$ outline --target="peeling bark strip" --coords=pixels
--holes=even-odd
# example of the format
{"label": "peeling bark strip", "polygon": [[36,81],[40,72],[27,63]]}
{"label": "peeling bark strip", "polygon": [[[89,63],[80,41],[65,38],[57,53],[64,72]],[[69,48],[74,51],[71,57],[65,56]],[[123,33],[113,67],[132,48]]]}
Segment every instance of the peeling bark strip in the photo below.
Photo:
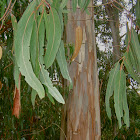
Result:
{"label": "peeling bark strip", "polygon": [[71,59],[71,61],[74,61],[78,54],[80,50],[82,44],[83,36],[82,28],[79,26],[77,27],[76,28],[75,42],[75,48],[74,53]]}
{"label": "peeling bark strip", "polygon": [[[72,63],[69,68],[70,75],[73,82],[73,93],[69,94],[68,100],[67,117],[67,140],[97,140],[101,139],[100,117],[99,94],[99,85],[97,69],[96,47],[95,42],[95,38],[93,12],[93,5],[92,1],[91,1],[88,9],[90,13],[90,15],[88,15],[84,12],[77,8],[76,13],[69,12],[68,17],[68,22],[66,30],[67,30],[67,43],[74,43],[75,41],[75,33],[77,26],[81,27],[83,31],[83,39],[81,48],[77,58],[76,59],[80,64],[73,62]],[[68,9],[71,8],[71,0],[69,0],[68,7]]]}
{"label": "peeling bark strip", "polygon": [[20,84],[21,72],[19,75],[19,85],[18,83],[19,87],[17,88],[15,84],[15,88],[14,99],[13,107],[13,110],[12,115],[13,115],[18,118],[19,118],[20,111],[21,107],[20,100]]}

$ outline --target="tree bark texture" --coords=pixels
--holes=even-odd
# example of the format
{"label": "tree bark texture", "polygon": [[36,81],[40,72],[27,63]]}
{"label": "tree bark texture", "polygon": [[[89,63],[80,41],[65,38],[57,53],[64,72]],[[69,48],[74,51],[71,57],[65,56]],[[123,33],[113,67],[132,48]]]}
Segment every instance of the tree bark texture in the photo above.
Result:
{"label": "tree bark texture", "polygon": [[[111,3],[111,0],[102,0],[103,4],[105,4],[105,5],[105,9],[109,19],[109,23],[111,30],[113,41],[113,59],[114,63],[120,59],[120,42],[119,27],[119,12],[117,8],[116,7],[118,6],[114,6],[117,4],[114,2],[113,1],[111,5],[110,1]],[[109,4],[106,4],[107,3],[109,2]]]}
{"label": "tree bark texture", "polygon": [[[71,43],[74,44],[75,42],[75,31],[78,26],[82,27],[83,33],[83,39],[81,48],[79,53],[76,59],[79,63],[73,61],[69,68],[70,75],[72,79],[73,83],[73,92],[69,94],[67,105],[67,139],[70,140],[97,140],[101,139],[100,117],[100,106],[99,85],[97,68],[96,47],[95,41],[94,22],[94,16],[93,5],[93,1],[91,0],[90,4],[88,9],[90,13],[90,15],[88,15],[79,8],[77,8],[76,13],[70,12],[68,15],[68,21],[66,29],[67,33],[67,43]],[[72,10],[72,8],[71,4],[72,0],[69,0],[68,5],[68,9]]]}

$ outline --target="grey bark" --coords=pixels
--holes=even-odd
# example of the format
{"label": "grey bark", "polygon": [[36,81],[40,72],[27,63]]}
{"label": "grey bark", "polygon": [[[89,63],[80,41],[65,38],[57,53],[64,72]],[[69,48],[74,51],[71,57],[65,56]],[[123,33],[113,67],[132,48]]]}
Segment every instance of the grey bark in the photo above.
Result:
{"label": "grey bark", "polygon": [[[118,9],[115,8],[111,3],[107,4],[105,3],[110,2],[112,1],[110,0],[102,0],[103,4],[105,4],[105,9],[109,19],[109,23],[111,30],[113,41],[113,59],[114,63],[120,59],[120,42],[119,27],[119,13]],[[116,4],[114,3],[113,3],[114,5]]]}

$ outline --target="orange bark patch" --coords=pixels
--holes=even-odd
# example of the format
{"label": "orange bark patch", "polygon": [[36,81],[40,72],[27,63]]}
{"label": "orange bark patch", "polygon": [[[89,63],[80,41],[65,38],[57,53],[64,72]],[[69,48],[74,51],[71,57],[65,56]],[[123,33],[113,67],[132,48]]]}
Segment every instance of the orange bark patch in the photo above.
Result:
{"label": "orange bark patch", "polygon": [[73,55],[71,59],[71,61],[75,61],[74,60],[77,56],[80,50],[82,44],[83,36],[83,32],[81,27],[79,25],[76,29],[76,33],[75,38],[76,36],[75,41],[75,49]]}

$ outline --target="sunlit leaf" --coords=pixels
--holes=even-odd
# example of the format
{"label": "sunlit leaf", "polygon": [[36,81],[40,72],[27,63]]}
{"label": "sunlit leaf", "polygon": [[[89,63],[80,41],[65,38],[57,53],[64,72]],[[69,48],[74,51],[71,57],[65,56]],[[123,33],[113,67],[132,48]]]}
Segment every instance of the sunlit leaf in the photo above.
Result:
{"label": "sunlit leaf", "polygon": [[116,75],[116,73],[119,71],[120,65],[118,61],[115,65],[115,66],[111,71],[109,77],[108,83],[107,86],[106,95],[105,99],[106,107],[107,114],[111,121],[111,110],[109,100],[112,95],[113,95],[114,85],[115,83],[114,82]]}
{"label": "sunlit leaf", "polygon": [[42,85],[35,75],[32,68],[31,62],[29,61],[30,59],[30,48],[29,50],[31,36],[33,27],[34,19],[34,9],[36,5],[36,1],[34,1],[30,3],[30,4],[27,8],[23,15],[18,24],[17,31],[14,42],[15,48],[15,54],[18,66],[19,66],[21,74],[25,76],[25,79],[28,84],[35,90],[36,90],[40,98],[42,99],[45,95],[44,89]]}
{"label": "sunlit leaf", "polygon": [[50,12],[49,19],[50,17],[49,25],[50,26],[46,27],[46,31],[49,27],[49,33],[47,45],[46,52],[44,59],[44,61],[47,69],[48,68],[52,65],[53,61],[54,62],[56,55],[56,54],[60,45],[61,37],[61,25],[58,13],[57,12],[53,7]]}

